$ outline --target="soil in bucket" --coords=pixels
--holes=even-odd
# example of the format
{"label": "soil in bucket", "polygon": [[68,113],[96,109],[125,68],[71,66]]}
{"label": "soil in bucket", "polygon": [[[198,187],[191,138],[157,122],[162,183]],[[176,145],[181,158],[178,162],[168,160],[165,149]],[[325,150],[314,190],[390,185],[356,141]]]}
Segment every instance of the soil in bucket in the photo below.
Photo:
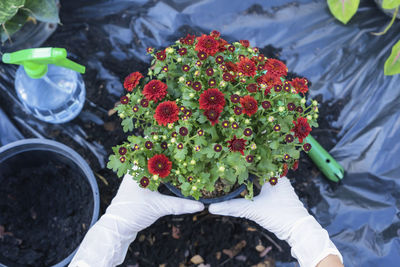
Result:
{"label": "soil in bucket", "polygon": [[78,247],[90,225],[93,209],[93,200],[90,185],[77,165],[67,158],[60,154],[47,151],[27,151],[0,162],[0,263],[10,266],[50,266],[56,264],[65,258]]}

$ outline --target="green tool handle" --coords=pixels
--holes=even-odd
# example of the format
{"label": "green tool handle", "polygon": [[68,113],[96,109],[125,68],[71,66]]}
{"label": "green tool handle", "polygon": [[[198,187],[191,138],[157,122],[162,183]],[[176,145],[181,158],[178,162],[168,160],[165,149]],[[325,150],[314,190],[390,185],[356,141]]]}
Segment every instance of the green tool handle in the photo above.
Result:
{"label": "green tool handle", "polygon": [[310,134],[305,140],[305,142],[311,144],[311,149],[308,153],[308,155],[313,161],[317,166],[322,173],[330,180],[334,182],[338,182],[343,179],[344,175],[344,168],[324,149]]}

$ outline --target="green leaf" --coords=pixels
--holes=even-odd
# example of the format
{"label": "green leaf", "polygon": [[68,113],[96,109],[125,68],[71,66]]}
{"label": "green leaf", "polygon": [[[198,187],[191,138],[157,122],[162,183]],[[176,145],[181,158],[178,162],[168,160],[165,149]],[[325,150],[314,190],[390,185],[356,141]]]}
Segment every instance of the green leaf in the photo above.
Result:
{"label": "green leaf", "polygon": [[383,0],[382,3],[382,8],[387,9],[392,9],[397,8],[400,4],[400,0]]}
{"label": "green leaf", "polygon": [[360,1],[361,0],[327,0],[328,5],[329,9],[333,16],[344,24],[348,24],[347,23],[354,15],[357,11]]}
{"label": "green leaf", "polygon": [[239,184],[243,184],[246,179],[247,179],[249,174],[247,170],[246,168],[246,170],[238,175],[238,182]]}
{"label": "green leaf", "polygon": [[276,170],[276,166],[272,163],[271,159],[265,158],[264,158],[258,163],[257,167],[259,170],[263,172],[272,171]]}
{"label": "green leaf", "polygon": [[58,23],[60,22],[59,17],[58,11],[59,11],[55,0],[26,0],[25,7],[26,8],[33,14],[31,15],[37,19],[37,20],[52,23]]}
{"label": "green leaf", "polygon": [[186,156],[187,152],[187,149],[185,148],[181,149],[177,149],[177,151],[174,156],[174,158],[178,160],[178,161],[180,160],[184,160]]}
{"label": "green leaf", "polygon": [[279,146],[279,142],[278,141],[274,141],[270,143],[269,146],[272,150],[273,148],[273,150],[278,148]]}
{"label": "green leaf", "polygon": [[6,29],[6,33],[3,28],[3,27],[0,27],[0,32],[1,42],[4,42],[24,25],[28,17],[28,13],[23,10],[19,10],[17,14],[10,20],[6,22],[4,26]]}
{"label": "green leaf", "polygon": [[234,153],[230,153],[227,157],[227,160],[226,160],[229,165],[233,167],[237,166],[238,163],[241,162],[241,154],[238,152],[232,152]]}
{"label": "green leaf", "polygon": [[132,131],[134,127],[133,123],[133,119],[131,118],[125,118],[121,123],[121,124],[123,127],[123,131],[125,132]]}
{"label": "green leaf", "polygon": [[119,159],[116,155],[110,155],[109,158],[109,162],[107,164],[107,168],[114,170],[112,171],[117,171],[118,169],[121,165],[121,163]]}
{"label": "green leaf", "polygon": [[4,24],[5,23],[17,14],[19,8],[23,7],[25,0],[1,0],[0,3],[0,24]]}
{"label": "green leaf", "polygon": [[400,40],[393,46],[392,51],[389,57],[386,61],[384,67],[384,75],[392,75],[399,74],[400,72]]}

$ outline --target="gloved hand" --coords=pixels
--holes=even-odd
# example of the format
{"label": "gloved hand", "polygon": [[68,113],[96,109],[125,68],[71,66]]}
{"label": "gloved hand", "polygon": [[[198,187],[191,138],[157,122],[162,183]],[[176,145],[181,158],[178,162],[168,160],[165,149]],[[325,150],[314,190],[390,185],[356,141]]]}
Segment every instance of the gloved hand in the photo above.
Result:
{"label": "gloved hand", "polygon": [[246,218],[254,221],[269,231],[273,232],[279,239],[287,241],[291,247],[292,256],[296,258],[302,267],[314,267],[323,259],[330,254],[339,256],[342,263],[343,261],[342,256],[330,239],[326,230],[322,228],[318,222],[307,211],[295,193],[293,188],[287,178],[283,176],[275,186],[271,186],[269,183],[264,185],[259,195],[255,197],[253,201],[242,199],[235,199],[224,202],[209,205],[209,211],[214,214]]}
{"label": "gloved hand", "polygon": [[197,212],[204,209],[204,205],[200,202],[186,199],[168,196],[142,188],[134,181],[130,175],[125,175],[119,189],[117,194],[103,216],[100,219],[87,233],[69,267],[89,267],[115,266],[122,263],[125,257],[128,248],[130,244],[135,238],[138,232],[154,223],[159,218],[166,215],[172,214],[176,215],[180,214]]}

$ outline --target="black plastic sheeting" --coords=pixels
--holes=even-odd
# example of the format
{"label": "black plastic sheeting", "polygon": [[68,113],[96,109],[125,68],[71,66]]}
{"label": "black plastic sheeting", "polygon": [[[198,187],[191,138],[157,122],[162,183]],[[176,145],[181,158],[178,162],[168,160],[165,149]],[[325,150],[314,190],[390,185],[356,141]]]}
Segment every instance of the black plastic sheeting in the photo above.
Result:
{"label": "black plastic sheeting", "polygon": [[[346,103],[338,119],[332,126],[340,129],[339,141],[330,152],[345,167],[346,175],[341,185],[333,191],[322,176],[317,183],[323,199],[313,210],[318,220],[328,231],[332,239],[342,253],[346,266],[399,266],[400,252],[400,75],[389,77],[383,76],[383,66],[392,46],[400,37],[400,22],[396,23],[386,35],[377,37],[370,34],[384,29],[390,19],[378,9],[373,1],[363,1],[355,17],[345,27],[332,17],[325,1],[285,1],[279,0],[261,1],[234,1],[230,0],[206,1],[172,0],[157,2],[122,0],[92,1],[61,1],[63,13],[70,15],[62,17],[63,27],[69,27],[64,36],[56,42],[45,45],[60,46],[70,38],[76,40],[76,49],[71,58],[87,66],[89,72],[96,73],[96,78],[105,81],[111,104],[116,102],[123,91],[120,77],[116,73],[135,71],[135,67],[128,64],[132,60],[150,61],[144,52],[147,46],[160,47],[168,45],[187,32],[207,33],[214,29],[219,30],[228,41],[247,39],[255,46],[263,47],[269,44],[282,49],[281,58],[287,62],[288,68],[312,81],[311,96],[322,94],[325,101],[343,99]],[[51,125],[40,122],[25,113],[16,99],[12,84],[16,67],[0,64],[0,91],[2,98],[0,103],[8,116],[0,110],[0,146],[22,137],[17,128],[22,129],[24,135],[51,138],[51,131],[60,131],[74,139],[79,146],[93,154],[102,168],[107,160],[106,150],[101,144],[90,140],[84,130],[73,121],[64,125]],[[88,99],[84,109],[77,119],[101,125],[104,121],[93,110],[106,115],[107,110]],[[87,46],[95,47],[100,42],[109,42],[108,49],[86,50]],[[293,263],[278,263],[277,266],[293,266]],[[96,89],[87,87],[88,92]]]}

